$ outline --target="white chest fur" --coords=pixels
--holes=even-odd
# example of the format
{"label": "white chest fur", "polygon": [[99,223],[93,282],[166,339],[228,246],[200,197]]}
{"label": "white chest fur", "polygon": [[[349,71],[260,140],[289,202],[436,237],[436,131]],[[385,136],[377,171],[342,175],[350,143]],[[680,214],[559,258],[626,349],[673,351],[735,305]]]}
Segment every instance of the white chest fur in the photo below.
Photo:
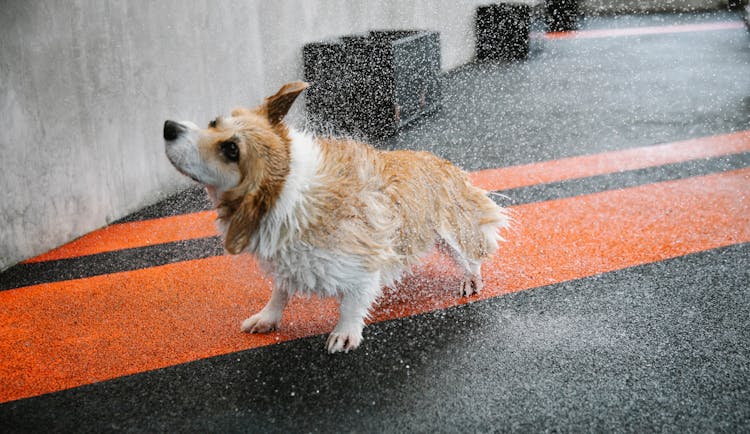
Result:
{"label": "white chest fur", "polygon": [[[279,197],[273,207],[263,219],[257,231],[252,238],[246,251],[255,255],[263,269],[274,278],[276,285],[281,286],[290,293],[317,294],[323,296],[338,296],[367,284],[373,277],[366,272],[359,258],[314,247],[302,241],[300,236],[309,224],[310,208],[307,192],[318,184],[319,168],[321,161],[320,148],[312,136],[290,129],[291,144],[290,155],[290,171]],[[219,228],[222,233],[226,232],[226,227],[220,223]]]}
{"label": "white chest fur", "polygon": [[290,169],[281,192],[273,207],[263,219],[249,246],[248,250],[260,258],[266,260],[273,258],[285,247],[294,242],[297,235],[309,224],[309,205],[306,193],[316,184],[320,162],[320,148],[312,137],[303,133],[290,129],[291,142],[290,147]]}

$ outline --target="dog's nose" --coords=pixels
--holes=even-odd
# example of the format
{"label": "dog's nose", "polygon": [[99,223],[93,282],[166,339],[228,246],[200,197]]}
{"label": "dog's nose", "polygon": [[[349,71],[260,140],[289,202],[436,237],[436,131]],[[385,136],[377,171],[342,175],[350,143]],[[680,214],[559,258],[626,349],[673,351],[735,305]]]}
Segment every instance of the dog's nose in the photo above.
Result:
{"label": "dog's nose", "polygon": [[177,139],[180,135],[185,129],[185,127],[178,123],[170,120],[164,122],[163,136],[165,140],[170,141]]}

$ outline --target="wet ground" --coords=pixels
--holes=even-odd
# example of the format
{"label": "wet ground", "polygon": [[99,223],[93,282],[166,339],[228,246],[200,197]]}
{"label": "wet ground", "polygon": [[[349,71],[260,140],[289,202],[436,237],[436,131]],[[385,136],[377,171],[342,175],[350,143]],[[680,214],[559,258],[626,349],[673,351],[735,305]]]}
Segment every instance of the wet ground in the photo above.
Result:
{"label": "wet ground", "polygon": [[[459,276],[435,255],[379,303],[361,349],[349,354],[327,355],[323,343],[335,320],[331,302],[299,299],[291,306],[281,331],[264,337],[239,334],[239,322],[265,302],[269,285],[251,259],[223,256],[202,191],[192,189],[0,275],[0,431],[274,431],[278,432],[523,431],[749,431],[750,423],[750,36],[736,14],[716,13],[591,18],[576,37],[548,38],[526,62],[471,64],[445,75],[443,110],[379,146],[431,150],[469,170],[475,183],[504,195],[495,200],[513,209],[517,223],[499,257],[484,267],[487,286],[480,296],[461,300],[452,295]],[[628,32],[592,32],[613,29],[641,29]]]}

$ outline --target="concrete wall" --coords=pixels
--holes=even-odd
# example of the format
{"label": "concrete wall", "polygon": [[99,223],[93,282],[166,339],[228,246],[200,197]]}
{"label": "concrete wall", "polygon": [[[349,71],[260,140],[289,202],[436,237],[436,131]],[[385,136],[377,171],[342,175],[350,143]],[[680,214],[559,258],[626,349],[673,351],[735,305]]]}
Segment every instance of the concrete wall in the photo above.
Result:
{"label": "concrete wall", "polygon": [[447,70],[470,60],[473,54],[472,10],[482,1],[324,0],[241,1],[209,0],[60,0],[3,0],[0,11],[0,149],[2,196],[0,210],[0,269],[64,243],[119,218],[187,185],[164,158],[161,130],[164,118],[189,119],[203,122],[240,104],[254,105],[285,82],[302,78],[301,47],[305,42],[375,28],[423,28],[441,31],[443,66]]}

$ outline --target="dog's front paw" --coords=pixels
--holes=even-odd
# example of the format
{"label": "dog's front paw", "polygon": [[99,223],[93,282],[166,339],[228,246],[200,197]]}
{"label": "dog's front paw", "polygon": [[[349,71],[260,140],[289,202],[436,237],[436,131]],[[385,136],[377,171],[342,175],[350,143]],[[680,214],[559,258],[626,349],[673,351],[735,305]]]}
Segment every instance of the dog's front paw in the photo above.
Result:
{"label": "dog's front paw", "polygon": [[462,281],[459,288],[459,296],[470,296],[474,294],[478,294],[482,290],[483,286],[483,281],[481,276],[473,275],[466,275]]}
{"label": "dog's front paw", "polygon": [[347,353],[351,350],[356,349],[360,344],[362,340],[362,331],[361,327],[350,327],[348,328],[344,327],[340,328],[337,326],[329,336],[326,344],[329,353],[334,353],[343,351]]}
{"label": "dog's front paw", "polygon": [[246,319],[241,326],[241,331],[251,333],[266,333],[280,328],[281,316],[262,310]]}

